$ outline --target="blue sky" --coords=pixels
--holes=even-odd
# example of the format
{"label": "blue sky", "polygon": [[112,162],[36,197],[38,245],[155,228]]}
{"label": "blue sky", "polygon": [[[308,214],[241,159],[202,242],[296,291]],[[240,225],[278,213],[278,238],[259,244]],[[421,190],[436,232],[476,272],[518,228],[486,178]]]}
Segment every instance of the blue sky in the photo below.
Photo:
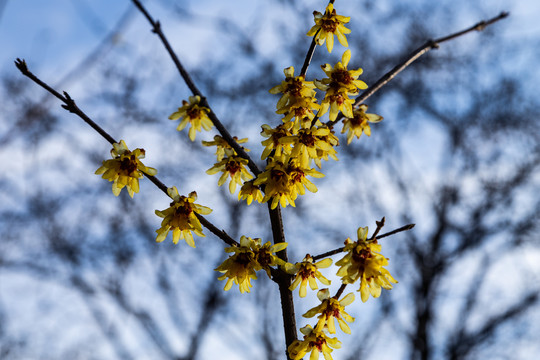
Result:
{"label": "blue sky", "polygon": [[[17,0],[3,1],[4,6],[0,19],[0,72],[19,76],[12,60],[18,57],[26,59],[31,70],[53,85],[93,49],[97,46],[104,36],[132,4],[128,1],[123,1]],[[150,5],[156,4],[152,9],[153,16],[161,20],[169,38],[177,49],[190,49],[183,52],[182,59],[187,66],[198,63],[209,48],[226,46],[220,43],[221,38],[215,36],[214,29],[203,24],[191,29],[186,37],[186,26],[175,23],[174,15],[169,13],[155,1],[146,1]],[[514,42],[540,38],[540,2],[523,0],[515,2],[499,0],[479,2],[486,5],[486,18],[493,16],[511,4],[511,17],[497,25],[504,42]],[[194,1],[189,2],[192,9],[197,12],[221,15],[228,11],[233,20],[242,26],[251,23],[264,6],[262,2],[252,1]],[[134,52],[163,54],[161,45],[150,31],[148,24],[137,11],[132,11],[128,33],[116,41],[115,45]],[[435,137],[433,143],[415,147],[421,140],[433,136],[438,130],[428,126],[414,133],[407,156],[415,161],[414,168],[423,168],[426,162],[436,163],[442,142]],[[358,215],[329,208],[325,199],[309,195],[305,203],[326,212],[314,212],[313,217],[322,225],[346,218],[348,224],[341,231],[354,237]],[[515,58],[516,62],[502,63],[501,72],[527,72],[531,88],[537,88],[538,83],[530,79],[539,79],[539,59],[533,58],[533,53],[524,52]],[[60,305],[78,301],[74,296],[64,298],[66,292],[55,287],[44,289],[35,283],[36,288],[29,290],[30,297],[41,291],[47,291],[53,299],[58,296],[62,298]],[[327,184],[320,187],[321,194],[328,196],[346,196],[346,192],[340,193],[341,188],[334,190],[333,178],[329,175]],[[202,180],[190,180],[189,186],[203,188],[215,187],[216,177],[206,177]],[[352,171],[350,177],[339,178],[344,188],[355,186],[361,171]],[[470,25],[480,19],[465,16],[456,20],[456,27],[448,31],[454,31]],[[66,89],[78,98],[85,93],[85,80]],[[129,128],[125,131],[133,139],[141,139],[154,134],[137,134],[138,128]],[[219,198],[216,189],[208,192],[203,191],[199,192],[201,199]],[[13,278],[15,289],[25,288],[26,279],[17,277]],[[31,314],[21,307],[19,317],[27,323],[32,321]],[[289,227],[288,232],[293,237],[301,237],[304,229]],[[158,138],[152,137],[148,142],[157,150],[162,148]],[[76,307],[63,314],[68,321],[80,309]],[[259,21],[265,26],[270,23],[272,14],[265,12],[265,16]],[[90,136],[85,141],[81,134],[81,143],[87,142],[88,147],[98,142]],[[475,41],[477,35],[473,34],[458,41],[462,43]],[[156,208],[161,208],[167,202],[160,193]],[[51,154],[64,151],[52,144],[49,148]],[[175,76],[173,67],[167,67],[162,72]],[[85,178],[92,172],[91,167],[82,169]],[[425,175],[428,182],[436,176],[426,171]],[[109,146],[99,142],[103,145],[102,154],[107,155]],[[389,191],[383,195],[390,203],[392,195]],[[22,159],[19,153],[12,158],[18,163]],[[337,1],[345,6],[355,0]],[[5,124],[8,120],[0,112],[0,119]],[[390,2],[379,1],[377,5],[383,7]],[[220,343],[220,349],[226,350],[228,344]],[[36,89],[35,94],[43,95],[42,89]],[[216,203],[214,207],[216,214],[221,210]],[[147,161],[155,161],[150,152]],[[110,208],[114,208],[114,200],[111,196]],[[292,209],[283,212],[292,217]],[[324,2],[317,0],[315,8]],[[50,187],[60,186],[51,181]],[[53,104],[60,114],[59,105]],[[480,55],[482,49],[475,49]],[[99,182],[97,177],[91,181]],[[71,115],[62,113],[67,118]],[[164,109],[163,118],[167,115]],[[258,125],[253,128],[258,131]]]}

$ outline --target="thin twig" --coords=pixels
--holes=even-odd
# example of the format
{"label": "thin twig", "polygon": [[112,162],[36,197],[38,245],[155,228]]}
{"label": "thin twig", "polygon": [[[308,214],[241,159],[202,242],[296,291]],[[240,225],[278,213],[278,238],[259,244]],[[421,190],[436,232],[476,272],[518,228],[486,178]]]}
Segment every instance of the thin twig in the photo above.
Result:
{"label": "thin twig", "polygon": [[[416,224],[409,224],[381,235],[377,236],[377,239],[379,239],[393,235],[400,232],[405,231],[412,229],[415,225]],[[325,253],[319,255],[313,256],[313,260],[314,262],[320,259],[328,257],[343,252],[343,251],[345,247],[340,247],[340,248],[329,251]]]}
{"label": "thin twig", "polygon": [[89,125],[101,135],[109,142],[112,144],[118,142],[94,122],[79,109],[75,103],[71,98],[67,92],[64,92],[64,95],[61,94],[39,79],[39,78],[29,71],[27,65],[25,61],[17,58],[15,62],[16,67],[20,70],[22,74],[26,76],[49,92],[62,101],[65,104],[61,106],[70,112],[77,114],[80,117]]}
{"label": "thin twig", "polygon": [[384,217],[380,220],[382,221],[376,221],[376,229],[372,236],[371,237],[369,241],[374,241],[376,238],[381,229],[384,227],[385,221],[385,217]]}
{"label": "thin twig", "polygon": [[248,166],[253,173],[257,175],[261,172],[259,168],[243,148],[237,143],[224,126],[213,111],[206,98],[197,87],[191,78],[191,77],[180,61],[163,32],[159,21],[155,21],[139,0],[132,0],[134,4],[143,14],[151,25],[152,27],[152,31],[159,37],[177,68],[181,76],[193,94],[199,96],[201,99],[201,105],[207,107],[211,111],[207,114],[221,135],[236,152],[240,156],[248,160]]}
{"label": "thin twig", "polygon": [[[77,115],[82,119],[102,136],[110,143],[114,144],[118,142],[103,129],[98,125],[79,108],[67,92],[63,92],[63,95],[58,92],[29,71],[25,61],[17,58],[15,62],[16,67],[20,70],[22,74],[26,76],[63,102],[62,108]],[[232,246],[238,245],[238,243],[223,230],[220,230],[201,215],[195,214],[203,226],[226,243]],[[149,180],[167,195],[167,186],[162,183],[157,177],[146,175]]]}
{"label": "thin twig", "polygon": [[337,300],[339,300],[339,298],[342,294],[347,286],[347,284],[343,283],[342,283],[340,287],[336,293],[333,297],[334,298]]}
{"label": "thin twig", "polygon": [[[316,43],[316,39],[321,30],[320,28],[313,37],[312,41],[307,53],[301,70],[300,75],[305,77],[308,68],[311,62],[317,44]],[[330,0],[329,3],[333,4],[335,0]]]}
{"label": "thin twig", "polygon": [[382,235],[378,236],[377,239],[379,239],[393,235],[400,232],[410,230],[415,227],[415,224],[409,224],[391,231]]}
{"label": "thin twig", "polygon": [[306,76],[307,70],[311,62],[316,46],[316,37],[320,31],[320,29],[313,37],[312,41],[305,58],[300,74],[300,76]]}
{"label": "thin twig", "polygon": [[[488,20],[482,21],[466,29],[434,40],[428,40],[421,47],[414,51],[402,62],[396,66],[382,77],[368,89],[355,99],[353,106],[355,109],[378,91],[395,77],[402,71],[423,55],[433,49],[438,49],[440,44],[454,39],[471,32],[476,31],[481,31],[490,25],[509,16],[509,12],[501,12],[499,15]],[[327,123],[329,125],[334,125],[345,116],[341,112],[336,119]]]}

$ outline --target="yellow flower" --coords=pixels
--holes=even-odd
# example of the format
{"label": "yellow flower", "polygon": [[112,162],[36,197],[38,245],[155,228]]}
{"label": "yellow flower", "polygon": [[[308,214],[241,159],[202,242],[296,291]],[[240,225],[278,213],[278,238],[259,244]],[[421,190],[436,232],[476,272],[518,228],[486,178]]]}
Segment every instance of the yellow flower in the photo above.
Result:
{"label": "yellow flower", "polygon": [[[215,135],[213,141],[201,141],[204,146],[217,146],[216,154],[218,162],[222,160],[224,156],[237,155],[235,151],[228,143],[224,138],[219,135]],[[232,138],[239,144],[247,142],[248,138],[239,139],[235,136]],[[249,152],[249,149],[242,147],[246,152]]]}
{"label": "yellow flower", "polygon": [[354,103],[354,99],[349,98],[347,92],[342,90],[335,91],[330,88],[326,93],[324,98],[321,104],[320,116],[324,115],[329,109],[329,120],[332,121],[336,120],[338,113],[339,115],[340,110],[346,117],[353,116],[352,107]]}
{"label": "yellow flower", "polygon": [[310,81],[305,81],[305,76],[294,76],[294,66],[289,67],[284,69],[285,79],[278,85],[273,87],[268,91],[272,94],[282,93],[282,95],[276,106],[278,110],[288,105],[294,98],[305,97],[310,98],[316,96],[314,83]]}
{"label": "yellow flower", "polygon": [[117,197],[125,186],[129,194],[132,197],[139,192],[139,178],[143,178],[143,173],[152,176],[157,174],[157,170],[150,167],[146,167],[139,159],[145,158],[145,150],[137,148],[133,151],[129,150],[124,140],[121,140],[120,143],[114,143],[111,152],[112,159],[103,161],[103,165],[96,170],[95,174],[103,174],[102,178],[113,182],[112,189],[114,195]]}
{"label": "yellow flower", "polygon": [[272,199],[271,209],[275,209],[279,203],[283,207],[290,205],[295,207],[294,199],[296,198],[294,188],[295,190],[295,184],[291,182],[287,167],[283,164],[284,158],[273,157],[268,163],[264,172],[260,173],[254,182],[254,185],[259,185],[264,186],[265,195],[262,202],[267,202]]}
{"label": "yellow flower", "polygon": [[[299,167],[305,168],[309,168],[310,164],[310,159],[314,159],[316,161],[325,154],[329,154],[333,155],[337,161],[336,151],[331,144],[327,142],[330,131],[329,127],[323,126],[318,127],[314,126],[313,127],[304,129],[299,129],[296,135],[287,136],[280,139],[279,142],[285,145],[290,143],[293,147],[289,157],[293,159],[298,163]],[[320,165],[320,160],[318,162]]]}
{"label": "yellow flower", "polygon": [[270,241],[266,242],[263,246],[261,239],[254,239],[251,245],[255,255],[255,260],[258,265],[254,267],[256,271],[263,269],[266,272],[269,278],[271,278],[271,274],[270,267],[285,266],[285,261],[273,254],[283,250],[289,245],[285,242],[283,242],[272,245]]}
{"label": "yellow flower", "polygon": [[348,43],[344,34],[348,34],[352,31],[343,25],[350,21],[350,17],[346,17],[341,15],[337,15],[332,3],[330,3],[326,8],[324,15],[319,12],[315,11],[314,14],[315,25],[311,28],[307,34],[308,36],[312,36],[316,35],[315,40],[318,45],[322,45],[326,39],[326,44],[328,52],[332,51],[334,40],[334,35],[336,35],[341,45],[348,48]]}
{"label": "yellow flower", "polygon": [[250,180],[252,181],[246,181],[242,186],[239,193],[238,198],[240,200],[246,200],[246,201],[249,206],[252,202],[254,200],[260,203],[261,203],[263,199],[263,195],[259,187],[253,184],[255,180]]}
{"label": "yellow flower", "polygon": [[327,144],[331,147],[332,151],[329,150],[327,151],[322,148],[317,148],[317,157],[313,159],[316,165],[320,170],[321,166],[321,159],[327,161],[330,156],[333,160],[338,161],[337,152],[333,148],[339,145],[339,140],[334,134],[334,132],[330,126],[330,132],[319,139]]}
{"label": "yellow flower", "polygon": [[318,360],[321,352],[326,360],[332,360],[331,352],[333,351],[330,347],[337,349],[341,347],[341,342],[336,338],[329,338],[324,332],[314,329],[309,325],[308,325],[300,329],[300,330],[304,336],[304,340],[295,340],[288,348],[289,357],[294,360],[301,360],[307,353],[311,352],[310,360]]}
{"label": "yellow flower", "polygon": [[257,279],[256,271],[264,269],[270,277],[270,266],[274,266],[283,265],[285,262],[273,254],[286,248],[288,243],[281,243],[273,245],[269,242],[263,245],[261,239],[253,239],[242,235],[239,246],[228,247],[224,250],[228,253],[234,253],[219,266],[215,270],[225,274],[217,278],[220,280],[228,280],[223,290],[227,291],[231,289],[233,283],[237,284],[241,293],[250,292],[251,284],[251,279]]}
{"label": "yellow flower", "polygon": [[330,293],[328,289],[322,289],[317,294],[317,296],[322,303],[306,312],[302,317],[310,318],[320,313],[318,317],[319,320],[314,330],[321,331],[325,328],[327,328],[328,332],[332,334],[336,333],[334,320],[337,320],[340,327],[343,332],[350,334],[351,332],[347,322],[352,322],[355,320],[351,316],[344,311],[344,307],[350,304],[354,301],[354,294],[350,293],[341,300],[330,297]]}
{"label": "yellow flower", "polygon": [[229,190],[232,195],[236,189],[236,185],[242,186],[243,181],[248,180],[253,178],[253,175],[250,174],[245,167],[248,163],[248,160],[243,158],[239,156],[227,156],[217,163],[211,168],[205,172],[210,175],[218,173],[220,171],[224,172],[223,173],[218,181],[218,186],[223,185],[226,181],[228,177],[230,177]]}
{"label": "yellow flower", "polygon": [[397,283],[388,270],[382,267],[388,265],[388,259],[379,253],[382,246],[374,241],[367,241],[368,226],[364,228],[360,227],[358,230],[358,241],[354,242],[348,238],[345,242],[345,246],[344,251],[348,253],[335,264],[341,267],[337,273],[345,284],[351,284],[360,279],[360,290],[362,302],[367,302],[370,294],[375,298],[380,296],[381,292],[381,288],[388,289],[392,289],[392,283]]}
{"label": "yellow flower", "polygon": [[313,264],[313,259],[309,254],[299,263],[286,265],[286,272],[297,274],[293,282],[289,288],[292,292],[300,284],[299,295],[301,297],[305,297],[307,293],[306,289],[308,282],[311,289],[314,290],[319,289],[315,279],[326,285],[330,285],[331,282],[320,273],[319,268],[327,268],[332,264],[332,260],[329,258],[324,259]]}
{"label": "yellow flower", "polygon": [[276,111],[277,114],[286,114],[282,120],[285,123],[293,119],[295,129],[311,124],[311,120],[313,120],[315,116],[314,110],[319,110],[321,106],[317,103],[317,99],[314,97],[294,97],[287,106],[281,108]]}
{"label": "yellow flower", "polygon": [[314,80],[315,86],[321,90],[325,91],[329,89],[338,89],[338,88],[346,90],[351,93],[358,92],[358,89],[367,89],[367,84],[357,78],[363,73],[363,69],[359,68],[355,70],[348,70],[347,67],[351,57],[351,50],[347,50],[343,53],[341,62],[339,62],[333,67],[329,64],[321,65],[322,69],[328,77],[322,80]]}
{"label": "yellow flower", "polygon": [[339,111],[342,111],[345,116],[351,118],[353,117],[352,105],[355,101],[347,96],[358,94],[359,89],[366,89],[367,85],[362,81],[357,79],[363,71],[360,67],[356,70],[347,70],[347,66],[350,60],[351,54],[350,50],[346,50],[342,56],[342,61],[337,63],[333,68],[330,64],[326,64],[321,67],[328,77],[324,79],[314,81],[315,86],[319,89],[326,92],[325,97],[321,103],[320,115],[325,114],[330,107],[330,114],[329,116],[331,121],[335,120]]}
{"label": "yellow flower", "polygon": [[316,169],[304,168],[294,166],[294,162],[289,165],[288,171],[289,169],[290,180],[294,188],[294,197],[296,200],[296,193],[303,195],[305,194],[305,189],[307,189],[311,192],[314,193],[318,191],[317,187],[305,176],[311,176],[317,178],[321,178],[325,175],[315,170]]}
{"label": "yellow flower", "polygon": [[297,128],[301,125],[299,125],[305,118],[312,120],[315,116],[313,110],[319,110],[319,106],[315,97],[316,93],[314,90],[316,86],[310,81],[305,81],[304,76],[294,76],[294,67],[284,68],[285,80],[279,85],[275,86],[268,91],[273,94],[283,93],[277,104],[277,109],[276,113],[285,115],[282,122],[287,122],[293,118]]}
{"label": "yellow flower", "polygon": [[265,146],[261,157],[261,161],[267,158],[274,152],[273,156],[280,157],[284,154],[289,155],[292,148],[289,144],[284,144],[279,140],[284,137],[291,136],[292,134],[289,129],[291,127],[286,124],[280,124],[275,129],[266,124],[263,124],[262,127],[261,136],[268,138],[260,143]]}
{"label": "yellow flower", "polygon": [[341,132],[343,135],[347,130],[347,144],[351,143],[354,136],[357,138],[361,138],[360,137],[363,132],[368,136],[372,135],[371,134],[371,130],[368,122],[377,123],[384,119],[382,116],[365,112],[368,108],[368,106],[364,104],[361,104],[358,109],[354,110],[353,114],[353,118],[345,118],[343,121],[344,126]]}
{"label": "yellow flower", "polygon": [[188,134],[191,141],[194,141],[196,136],[196,131],[201,131],[201,127],[207,131],[212,128],[213,124],[208,115],[211,109],[199,105],[201,100],[200,96],[189,96],[189,102],[183,100],[182,105],[176,112],[172,113],[169,117],[170,120],[175,120],[182,119],[177,128],[178,132],[182,130],[190,123],[191,127]]}
{"label": "yellow flower", "polygon": [[174,200],[170,203],[170,207],[162,211],[156,210],[156,215],[163,218],[160,229],[156,230],[157,233],[156,242],[163,242],[171,229],[173,232],[173,243],[177,244],[180,239],[184,239],[189,246],[195,247],[192,232],[201,237],[206,237],[202,232],[202,228],[196,214],[208,215],[213,211],[210,208],[193,203],[197,198],[196,192],[191,192],[188,197],[180,196],[176,187],[174,186],[167,190],[168,194]]}

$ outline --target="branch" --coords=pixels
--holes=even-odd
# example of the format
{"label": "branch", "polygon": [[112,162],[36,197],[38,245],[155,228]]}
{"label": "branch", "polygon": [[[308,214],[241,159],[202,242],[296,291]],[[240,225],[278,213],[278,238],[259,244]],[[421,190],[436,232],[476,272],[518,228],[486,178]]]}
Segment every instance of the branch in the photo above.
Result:
{"label": "branch", "polygon": [[[28,70],[27,63],[23,60],[18,58],[15,62],[16,67],[21,71],[21,73],[29,78],[49,92],[63,102],[62,108],[77,115],[101,135],[110,143],[114,145],[117,141],[82,111],[76,104],[74,100],[70,97],[68,93],[64,91],[63,95],[59,93]],[[238,242],[229,236],[224,230],[220,230],[202,216],[198,214],[195,214],[203,226],[230,246],[238,245]],[[168,196],[167,190],[167,186],[162,183],[157,177],[153,176],[145,175],[148,179]]]}
{"label": "branch", "polygon": [[211,110],[208,115],[221,135],[236,152],[240,156],[248,160],[248,166],[253,173],[253,174],[258,175],[261,171],[244,149],[236,142],[212,110],[206,98],[196,86],[191,77],[181,63],[178,57],[172,48],[169,42],[161,29],[161,25],[159,21],[155,21],[144,7],[139,0],[132,0],[134,4],[143,14],[152,26],[152,31],[159,37],[177,68],[181,76],[193,94],[199,96],[201,99],[201,105]]}
{"label": "branch", "polygon": [[[416,224],[409,224],[402,227],[396,229],[384,234],[377,236],[377,239],[379,239],[393,235],[400,232],[405,231],[412,229],[415,225]],[[327,257],[343,252],[344,248],[345,247],[340,247],[342,248],[335,249],[319,255],[313,256],[313,260],[314,262],[320,259]],[[374,237],[372,235],[371,241]]]}
{"label": "branch", "polygon": [[[501,12],[499,15],[488,20],[482,21],[466,29],[434,40],[427,40],[425,44],[413,52],[401,63],[396,66],[382,77],[368,89],[355,99],[353,107],[356,108],[379,90],[406,68],[423,55],[433,49],[438,49],[440,44],[457,38],[474,31],[481,31],[490,25],[509,16],[509,12]],[[345,116],[341,112],[336,120],[328,122],[328,125],[331,126],[335,124]]]}
{"label": "branch", "polygon": [[[157,34],[171,57],[182,77],[194,95],[200,96],[202,105],[211,109],[206,98],[200,92],[183,66],[162,31],[159,21],[155,21],[144,7],[139,0],[132,0],[135,5],[144,15],[152,26],[152,31]],[[288,275],[282,275],[277,281],[279,285],[283,314],[286,342],[287,348],[297,337],[294,310],[294,305],[291,291],[288,288],[291,282],[291,277]],[[220,121],[212,110],[210,111],[208,115],[222,136],[232,148],[236,151],[238,155],[248,160],[248,166],[253,174],[257,176],[261,171],[258,167],[244,150],[232,137]],[[285,242],[285,238],[284,234],[280,208],[271,209],[269,202],[268,204],[274,243]],[[277,254],[282,260],[287,261],[287,252],[284,250]]]}
{"label": "branch", "polygon": [[313,37],[312,41],[305,58],[300,74],[300,76],[306,76],[307,70],[311,62],[315,50],[316,44],[316,40],[315,42],[316,37],[320,31],[320,29]]}

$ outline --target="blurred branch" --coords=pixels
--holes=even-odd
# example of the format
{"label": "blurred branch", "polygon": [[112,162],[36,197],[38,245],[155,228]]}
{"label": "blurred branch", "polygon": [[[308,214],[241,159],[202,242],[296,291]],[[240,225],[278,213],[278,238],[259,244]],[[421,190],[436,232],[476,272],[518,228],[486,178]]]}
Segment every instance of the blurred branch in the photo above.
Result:
{"label": "blurred branch", "polygon": [[[98,61],[103,59],[104,55],[112,48],[116,45],[123,31],[129,24],[133,17],[134,12],[132,7],[129,6],[114,26],[91,51],[88,52],[86,56],[73,67],[54,84],[54,88],[61,88],[66,84],[76,79],[81,79],[84,74],[89,72]],[[0,138],[0,145],[3,145],[12,138],[12,134],[17,130],[29,126],[27,122],[32,122],[36,117],[31,115],[36,113],[40,113],[46,111],[45,107],[50,97],[46,95],[41,98],[33,101],[29,104],[25,106],[25,111],[20,114],[10,130],[5,132],[6,135]],[[8,2],[4,0],[4,5]]]}
{"label": "blurred branch", "polygon": [[82,300],[87,306],[99,328],[102,332],[106,340],[110,343],[119,359],[127,359],[125,360],[133,359],[133,357],[128,351],[122,342],[119,332],[115,325],[108,320],[103,310],[99,308],[94,301],[94,297],[96,290],[86,281],[78,275],[73,275],[70,280],[71,285],[80,291]]}
{"label": "blurred branch", "polygon": [[501,313],[486,320],[486,321],[478,330],[460,333],[458,337],[453,338],[452,342],[447,349],[448,359],[453,360],[462,359],[476,347],[482,344],[491,338],[496,330],[502,325],[526,313],[526,311],[538,302],[539,298],[538,290],[531,292],[517,303]]}
{"label": "blurred branch", "polygon": [[121,283],[115,279],[114,279],[104,286],[106,291],[108,292],[118,305],[126,313],[132,315],[139,323],[141,328],[148,334],[148,338],[152,340],[156,347],[166,358],[171,359],[175,358],[174,352],[163,333],[157,324],[156,320],[150,315],[150,313],[144,310],[135,308],[130,302],[124,291]]}
{"label": "blurred branch", "polygon": [[208,331],[209,326],[212,322],[213,318],[218,314],[218,310],[223,306],[224,298],[220,283],[215,282],[211,282],[205,293],[202,303],[204,304],[201,310],[201,315],[197,327],[192,336],[187,355],[183,356],[180,360],[194,360],[198,358],[197,356],[203,339],[204,334]]}

